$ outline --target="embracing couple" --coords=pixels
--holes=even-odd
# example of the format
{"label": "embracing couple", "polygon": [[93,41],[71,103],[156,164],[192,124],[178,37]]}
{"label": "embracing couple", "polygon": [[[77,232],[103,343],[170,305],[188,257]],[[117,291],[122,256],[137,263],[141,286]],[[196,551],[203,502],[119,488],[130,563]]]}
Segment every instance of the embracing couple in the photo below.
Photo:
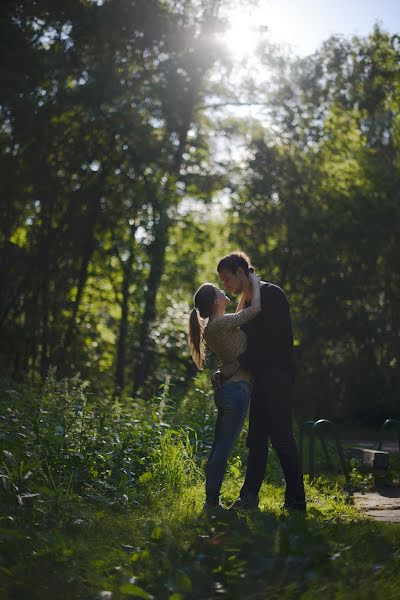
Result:
{"label": "embracing couple", "polygon": [[292,427],[292,389],[294,376],[293,336],[288,301],[282,289],[272,283],[261,281],[252,268],[248,257],[242,252],[234,252],[222,258],[217,267],[218,274],[225,290],[234,294],[242,293],[240,301],[234,314],[225,314],[225,307],[230,302],[225,293],[213,284],[205,283],[196,292],[189,325],[189,341],[192,357],[199,369],[204,365],[206,345],[218,357],[222,366],[212,377],[215,393],[215,401],[218,411],[213,444],[206,468],[206,510],[220,507],[219,500],[220,491],[229,455],[241,431],[250,404],[248,436],[246,442],[248,449],[248,459],[245,480],[240,492],[240,497],[231,508],[244,509],[257,508],[259,501],[259,493],[266,471],[269,439],[278,455],[286,483],[284,508],[305,511],[306,506],[301,465]]}

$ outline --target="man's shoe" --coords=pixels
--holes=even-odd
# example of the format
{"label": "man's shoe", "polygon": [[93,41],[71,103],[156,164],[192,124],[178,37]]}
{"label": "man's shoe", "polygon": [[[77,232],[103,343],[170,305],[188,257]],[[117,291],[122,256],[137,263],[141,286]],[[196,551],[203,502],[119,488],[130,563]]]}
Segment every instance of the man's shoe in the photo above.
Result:
{"label": "man's shoe", "polygon": [[306,503],[304,502],[291,502],[285,501],[284,505],[282,506],[282,510],[295,511],[306,512]]}
{"label": "man's shoe", "polygon": [[203,506],[202,511],[203,513],[211,516],[212,515],[222,514],[222,513],[226,512],[226,510],[224,506],[218,502],[219,503],[210,503],[206,501]]}
{"label": "man's shoe", "polygon": [[259,500],[258,496],[256,497],[250,497],[240,498],[235,501],[232,505],[229,510],[235,510],[233,511],[240,510],[238,511],[242,510],[245,511],[254,509],[258,508]]}

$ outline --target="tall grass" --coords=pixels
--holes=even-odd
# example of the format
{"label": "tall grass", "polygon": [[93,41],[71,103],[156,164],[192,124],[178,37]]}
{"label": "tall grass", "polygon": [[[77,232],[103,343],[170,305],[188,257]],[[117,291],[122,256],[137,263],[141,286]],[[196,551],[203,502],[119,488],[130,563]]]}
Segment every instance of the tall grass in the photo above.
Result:
{"label": "tall grass", "polygon": [[[283,499],[282,473],[273,451],[270,456],[267,478],[261,489],[261,511],[242,516],[228,511],[218,518],[205,516],[201,510],[204,499],[204,465],[212,440],[216,413],[208,381],[201,375],[184,401],[177,402],[169,385],[164,386],[157,398],[147,404],[127,399],[123,403],[91,395],[89,386],[77,378],[59,381],[52,374],[43,389],[34,389],[5,382],[0,386],[0,476],[2,480],[0,506],[3,518],[0,524],[0,597],[29,598],[33,600],[123,598],[133,597],[162,600],[174,600],[296,598],[396,598],[399,561],[400,530],[365,520],[345,497],[342,478],[321,476],[311,484],[305,477],[309,508],[307,518],[285,515],[280,509]],[[245,430],[231,456],[222,496],[227,505],[236,498],[242,482],[246,457]]]}

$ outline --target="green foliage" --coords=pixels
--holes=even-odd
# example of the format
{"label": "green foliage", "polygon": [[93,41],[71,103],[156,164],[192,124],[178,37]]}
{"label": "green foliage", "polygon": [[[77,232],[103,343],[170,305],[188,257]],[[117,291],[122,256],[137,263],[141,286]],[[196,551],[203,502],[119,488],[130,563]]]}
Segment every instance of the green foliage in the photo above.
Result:
{"label": "green foliage", "polygon": [[[203,598],[341,598],[398,597],[398,530],[363,520],[343,492],[343,475],[327,474],[322,453],[317,456],[318,479],[306,485],[310,508],[306,521],[282,514],[282,473],[275,452],[270,454],[259,514],[210,518],[200,513],[204,497],[204,465],[212,444],[216,414],[208,371],[197,375],[187,349],[187,319],[193,293],[206,280],[217,282],[215,267],[220,256],[239,246],[249,253],[262,276],[284,287],[291,304],[298,362],[297,411],[305,416],[364,420],[376,424],[399,414],[400,311],[399,246],[400,98],[398,41],[376,27],[370,37],[348,41],[331,37],[313,57],[289,60],[267,46],[260,57],[273,74],[268,91],[248,75],[243,90],[228,88],[229,63],[213,37],[222,26],[215,1],[59,2],[8,3],[1,23],[2,79],[0,94],[0,333],[0,373],[34,383],[16,386],[10,379],[0,385],[0,595],[47,599],[132,597],[177,600]],[[205,110],[206,99],[239,100],[257,95],[271,116],[268,132],[260,123]],[[238,496],[247,454],[244,430],[230,460],[221,496],[228,505]],[[370,489],[372,476],[355,461],[351,462],[351,483],[358,489]],[[227,154],[242,142],[246,158],[237,163],[214,153],[223,135]],[[392,463],[387,479],[398,484],[398,464]],[[232,209],[223,213],[227,199]]]}
{"label": "green foliage", "polygon": [[[283,64],[276,90],[270,99],[272,113],[280,124],[278,135],[273,138],[268,130],[254,135],[244,177],[237,187],[231,214],[231,240],[248,252],[263,277],[283,287],[291,303],[298,363],[298,410],[303,416],[364,420],[378,427],[387,417],[400,414],[392,399],[399,395],[398,361],[400,272],[398,268],[399,176],[398,112],[399,104],[398,51],[389,36],[377,28],[370,37],[346,43],[332,38],[314,57]],[[384,86],[387,93],[375,93],[378,86]]]}
{"label": "green foliage", "polygon": [[[214,36],[223,26],[219,3],[209,0],[179,3],[156,0],[132,2],[62,2],[50,7],[47,0],[8,3],[1,25],[1,48],[4,54],[0,110],[0,331],[0,373],[21,380],[44,381],[53,366],[61,378],[77,372],[94,384],[97,393],[113,391],[115,397],[153,397],[166,377],[170,378],[176,405],[181,403],[195,374],[187,346],[187,317],[194,291],[205,280],[217,281],[215,266],[220,256],[239,246],[248,252],[262,275],[286,289],[292,308],[298,364],[297,410],[306,417],[328,416],[344,420],[363,420],[378,426],[386,417],[398,416],[400,311],[399,220],[400,125],[399,43],[377,26],[367,38],[328,39],[315,55],[301,59],[287,57],[267,44],[257,57],[272,77],[267,88],[249,73],[235,90],[230,77],[233,67]],[[264,102],[270,125],[232,115],[223,103],[249,101]],[[245,152],[236,163],[232,157],[240,146]]]}
{"label": "green foliage", "polygon": [[[110,504],[126,504],[139,484],[140,478],[146,470],[146,465],[151,459],[152,445],[149,440],[161,436],[162,427],[155,415],[147,414],[139,404],[124,407],[117,401],[98,400],[91,394],[87,394],[87,382],[82,382],[77,378],[58,381],[50,374],[42,391],[32,394],[6,388],[2,390],[3,422],[2,447],[5,459],[2,468],[3,486],[7,494],[22,505],[25,499],[43,495],[53,500],[59,509],[64,500],[83,497]],[[134,418],[135,406],[138,406],[138,418]],[[10,419],[11,427],[6,424]]]}
{"label": "green foliage", "polygon": [[[136,597],[181,600],[220,596],[224,598],[317,598],[323,592],[338,598],[397,597],[399,529],[364,519],[347,500],[340,478],[319,476],[312,485],[305,479],[309,509],[306,517],[286,514],[279,509],[283,501],[282,481],[275,481],[271,471],[261,489],[261,511],[243,515],[227,512],[217,517],[203,514],[204,480],[200,465],[208,449],[199,444],[202,437],[211,438],[203,415],[212,408],[205,378],[200,376],[188,398],[188,404],[174,409],[167,384],[151,404],[133,403],[122,408],[121,404],[94,397],[85,383],[76,378],[58,381],[51,376],[42,390],[2,382],[1,407],[1,417],[2,473],[0,540],[2,558],[0,586],[1,594],[35,599]],[[223,498],[227,504],[236,498],[244,475],[240,443],[234,450],[224,485]],[[173,420],[179,420],[179,411],[191,419],[192,426],[182,430],[172,427]],[[126,472],[135,469],[135,483],[125,481]]]}
{"label": "green foliage", "polygon": [[[79,370],[83,376],[99,380],[99,385],[120,394],[126,387],[125,372],[135,393],[142,388],[152,396],[153,382],[146,386],[147,367],[155,358],[150,337],[152,325],[157,316],[156,299],[164,269],[165,255],[169,242],[169,228],[180,222],[178,208],[186,193],[207,203],[223,179],[209,158],[207,122],[200,107],[205,93],[203,82],[210,68],[221,59],[213,33],[219,22],[213,2],[189,3],[179,6],[157,0],[149,2],[74,2],[50,7],[45,0],[31,4],[17,3],[6,7],[2,27],[2,46],[6,53],[0,112],[1,199],[0,326],[5,337],[13,342],[0,347],[2,374],[44,380],[50,367],[56,366],[60,375],[70,375]],[[30,65],[29,77],[19,76],[21,64]]]}

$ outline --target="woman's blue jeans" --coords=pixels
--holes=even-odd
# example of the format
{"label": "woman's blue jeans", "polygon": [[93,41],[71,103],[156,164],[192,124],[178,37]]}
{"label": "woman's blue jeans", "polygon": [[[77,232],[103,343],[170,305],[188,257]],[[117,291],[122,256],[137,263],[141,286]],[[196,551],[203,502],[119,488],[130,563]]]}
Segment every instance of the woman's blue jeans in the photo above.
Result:
{"label": "woman's blue jeans", "polygon": [[226,383],[219,388],[215,394],[215,401],[218,411],[213,444],[206,468],[206,502],[213,505],[218,504],[220,491],[228,459],[231,451],[239,435],[244,423],[248,408],[250,399],[250,386],[248,382],[244,381],[235,381]]}

